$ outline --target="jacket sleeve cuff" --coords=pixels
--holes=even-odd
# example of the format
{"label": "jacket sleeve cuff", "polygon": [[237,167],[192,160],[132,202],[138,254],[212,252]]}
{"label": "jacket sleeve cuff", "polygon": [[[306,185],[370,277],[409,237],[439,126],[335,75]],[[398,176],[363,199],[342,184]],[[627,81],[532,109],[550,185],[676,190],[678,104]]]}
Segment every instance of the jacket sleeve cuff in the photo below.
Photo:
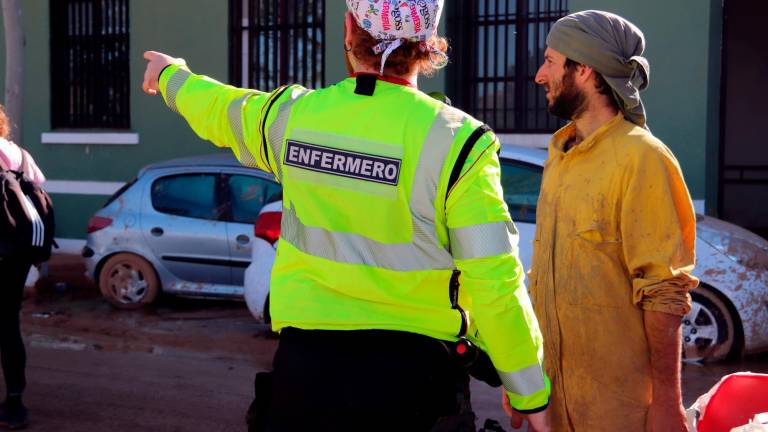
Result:
{"label": "jacket sleeve cuff", "polygon": [[534,392],[523,395],[509,391],[508,383],[505,383],[505,388],[509,399],[510,405],[515,411],[525,414],[532,414],[543,410],[547,408],[550,400],[551,388],[551,383],[548,377],[543,375],[544,387]]}
{"label": "jacket sleeve cuff", "polygon": [[158,83],[160,83],[160,80],[163,75],[163,73],[173,66],[179,66],[177,65],[172,63],[167,65],[160,71],[160,72],[158,75]]}
{"label": "jacket sleeve cuff", "polygon": [[639,291],[640,300],[638,305],[642,310],[661,312],[679,316],[684,316],[691,310],[691,300],[689,292],[697,286],[698,282],[696,278],[689,275],[681,275],[659,283],[652,284],[642,287]]}
{"label": "jacket sleeve cuff", "polygon": [[161,72],[158,79],[158,86],[168,107],[173,111],[178,113],[176,102],[177,95],[184,83],[193,75],[185,65],[172,64],[165,67]]}
{"label": "jacket sleeve cuff", "polygon": [[534,414],[543,411],[548,408],[549,402],[548,400],[547,403],[544,405],[540,407],[531,409],[515,409],[516,412],[526,415]]}

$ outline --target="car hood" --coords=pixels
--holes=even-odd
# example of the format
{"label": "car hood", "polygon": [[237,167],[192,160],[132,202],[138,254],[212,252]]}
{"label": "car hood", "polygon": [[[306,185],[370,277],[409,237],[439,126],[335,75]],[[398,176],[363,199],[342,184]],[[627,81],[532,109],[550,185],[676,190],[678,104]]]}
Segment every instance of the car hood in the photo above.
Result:
{"label": "car hood", "polygon": [[725,253],[729,255],[736,255],[747,258],[747,262],[743,263],[753,268],[759,268],[768,270],[768,240],[765,239],[739,226],[711,217],[701,215],[697,215],[697,234],[700,238],[708,243],[716,243],[722,247],[726,247]]}

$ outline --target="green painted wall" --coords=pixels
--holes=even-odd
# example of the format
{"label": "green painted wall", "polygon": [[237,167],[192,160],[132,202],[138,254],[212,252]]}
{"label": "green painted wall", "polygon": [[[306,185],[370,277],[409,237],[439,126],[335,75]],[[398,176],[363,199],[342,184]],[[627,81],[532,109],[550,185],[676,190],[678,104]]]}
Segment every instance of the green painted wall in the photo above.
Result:
{"label": "green painted wall", "polygon": [[[0,21],[0,93],[0,102],[5,104],[4,87],[5,89],[5,73],[6,69],[5,50],[5,42],[4,33],[5,29],[4,22],[4,16]],[[0,11],[0,15],[2,15],[1,10]]]}
{"label": "green painted wall", "polygon": [[[42,132],[50,132],[50,74],[57,72],[50,69],[48,0],[25,0],[23,5],[26,34],[26,69],[24,131],[24,143],[50,180],[66,180],[125,181],[133,177],[141,166],[155,161],[187,155],[219,151],[195,136],[183,120],[165,107],[160,98],[143,95],[141,84],[145,62],[141,57],[144,50],[153,49],[185,58],[194,71],[226,82],[228,75],[228,2],[204,0],[131,0],[130,5],[131,40],[131,131],[139,133],[139,145],[63,145],[41,144],[40,139]],[[707,200],[712,200],[712,172],[716,172],[719,101],[719,32],[722,13],[719,0],[682,0],[675,2],[656,0],[637,2],[609,0],[571,0],[571,11],[593,8],[609,10],[623,15],[643,28],[648,41],[647,55],[652,65],[651,86],[644,94],[652,130],[673,149],[681,162],[694,198],[704,199],[706,183]],[[342,51],[345,3],[339,0],[326,2],[326,45],[325,76],[327,84],[332,84],[346,77]],[[107,197],[57,194],[54,198],[60,217],[59,237],[83,238],[86,220]],[[432,78],[419,80],[423,91],[446,91],[445,70]],[[0,30],[0,90],[5,76],[4,40]]]}
{"label": "green painted wall", "polygon": [[[23,5],[26,35],[26,65],[24,143],[49,179],[66,180],[126,181],[133,177],[141,166],[155,161],[192,154],[200,154],[218,150],[195,136],[181,118],[167,109],[160,98],[147,96],[140,90],[145,64],[142,55],[145,50],[154,49],[185,58],[195,71],[223,80],[227,80],[228,62],[228,10],[225,2],[217,2],[217,7],[212,7],[212,2],[204,0],[166,1],[134,0],[130,2],[131,48],[131,132],[139,132],[139,145],[78,145],[41,144],[42,132],[50,132],[50,74],[56,74],[50,68],[48,0],[25,0]],[[58,237],[85,238],[84,229],[88,218],[107,197],[63,194],[54,194],[53,198],[59,215]],[[4,66],[4,41],[0,57]],[[0,76],[4,79],[4,68]]]}
{"label": "green painted wall", "polygon": [[650,129],[671,148],[680,162],[693,199],[705,199],[707,142],[718,134],[716,128],[709,129],[706,124],[712,108],[707,92],[715,91],[710,63],[710,33],[712,29],[712,13],[722,13],[712,9],[709,1],[695,0],[656,0],[634,1],[598,0],[569,0],[570,11],[597,9],[617,13],[635,24],[644,32],[646,39],[646,55],[651,65],[650,86],[642,94],[648,115]]}
{"label": "green painted wall", "polygon": [[722,76],[723,18],[723,0],[710,0],[710,14],[708,71],[707,109],[706,176],[705,188],[706,204],[706,215],[718,216],[717,212],[719,199],[719,175],[721,131],[720,117],[721,111],[721,84]]}

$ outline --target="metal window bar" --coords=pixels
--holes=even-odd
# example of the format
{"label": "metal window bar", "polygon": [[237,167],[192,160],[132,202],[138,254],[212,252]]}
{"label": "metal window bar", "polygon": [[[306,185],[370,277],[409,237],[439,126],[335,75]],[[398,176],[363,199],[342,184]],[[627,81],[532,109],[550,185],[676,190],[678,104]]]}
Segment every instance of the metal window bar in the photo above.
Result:
{"label": "metal window bar", "polygon": [[130,129],[129,26],[128,0],[50,0],[51,90],[51,124],[54,129]]}
{"label": "metal window bar", "polygon": [[565,123],[548,114],[543,90],[534,81],[536,73],[542,62],[546,36],[553,23],[568,12],[568,0],[472,0],[452,3],[449,10],[448,33],[453,44],[451,55],[453,64],[448,72],[449,94],[457,106],[490,125],[498,132],[532,133],[553,131]]}
{"label": "metal window bar", "polygon": [[229,26],[230,30],[229,77],[231,83],[236,86],[270,90],[282,85],[297,83],[310,88],[319,88],[325,85],[324,65],[325,29],[325,0],[230,0]]}
{"label": "metal window bar", "polygon": [[721,168],[723,172],[721,180],[724,184],[768,184],[768,165],[725,165]]}

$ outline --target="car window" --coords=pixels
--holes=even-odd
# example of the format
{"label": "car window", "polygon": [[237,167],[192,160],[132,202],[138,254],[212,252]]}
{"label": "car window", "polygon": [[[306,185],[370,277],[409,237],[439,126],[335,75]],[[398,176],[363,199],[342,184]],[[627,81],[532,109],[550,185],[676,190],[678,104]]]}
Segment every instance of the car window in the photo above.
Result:
{"label": "car window", "polygon": [[138,178],[134,178],[126,183],[115,192],[105,203],[102,207],[103,208],[108,206],[117,199],[123,194],[131,187],[135,184]]}
{"label": "car window", "polygon": [[273,197],[278,196],[281,191],[281,187],[277,183],[254,176],[244,175],[230,175],[227,182],[230,193],[231,212],[229,220],[234,222],[252,224],[255,222],[262,207],[273,200]]}
{"label": "car window", "polygon": [[502,185],[504,194],[504,198],[508,206],[511,217],[516,222],[522,222],[535,223],[536,210],[536,206],[540,190],[542,175],[542,169],[541,167],[517,161],[507,160],[501,160],[502,180]]}
{"label": "car window", "polygon": [[160,178],[153,183],[151,195],[153,207],[159,212],[180,216],[202,219],[219,220],[222,215],[222,207],[216,198],[216,174],[189,174],[187,175],[177,175]]}

